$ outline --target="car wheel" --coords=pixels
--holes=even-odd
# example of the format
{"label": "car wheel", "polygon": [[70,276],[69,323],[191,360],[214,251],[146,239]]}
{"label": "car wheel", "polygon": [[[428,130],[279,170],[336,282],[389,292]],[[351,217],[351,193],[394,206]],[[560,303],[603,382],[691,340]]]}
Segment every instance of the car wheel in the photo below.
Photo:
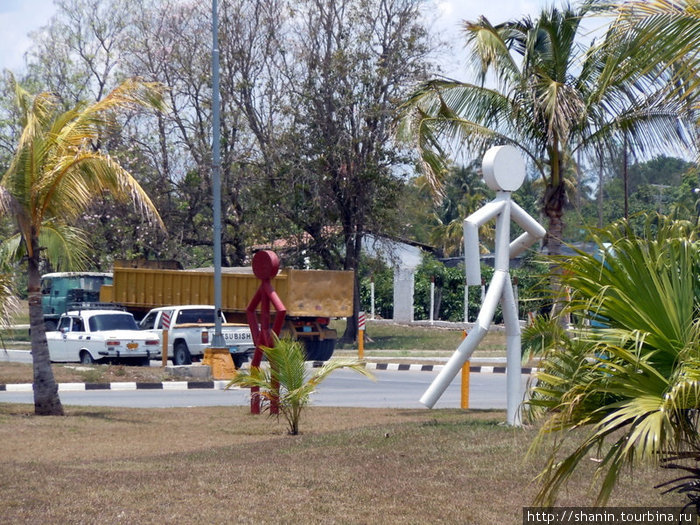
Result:
{"label": "car wheel", "polygon": [[232,355],[232,359],[236,369],[240,369],[247,360],[247,356],[245,355]]}
{"label": "car wheel", "polygon": [[94,364],[94,360],[90,353],[87,351],[82,351],[80,354],[80,363],[83,364],[89,365],[90,364]]}
{"label": "car wheel", "polygon": [[132,363],[136,366],[144,366],[149,367],[150,365],[150,357],[146,356],[142,357],[136,358],[134,358],[134,363]]}
{"label": "car wheel", "polygon": [[192,363],[191,356],[186,343],[179,341],[174,345],[173,352],[173,365],[188,365]]}

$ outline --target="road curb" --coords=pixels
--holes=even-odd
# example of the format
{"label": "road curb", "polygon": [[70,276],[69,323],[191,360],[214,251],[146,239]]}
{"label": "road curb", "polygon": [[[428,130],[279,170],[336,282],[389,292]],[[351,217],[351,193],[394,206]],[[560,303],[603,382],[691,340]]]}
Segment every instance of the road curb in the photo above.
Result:
{"label": "road curb", "polygon": [[[58,392],[108,390],[121,391],[150,390],[190,390],[203,389],[224,390],[229,381],[225,380],[210,380],[208,381],[175,381],[153,382],[122,382],[100,383],[58,383]],[[389,371],[438,372],[442,370],[445,365],[414,364],[402,363],[377,363],[369,362],[365,364],[368,370]],[[0,384],[0,392],[33,392],[33,385],[29,382],[19,384]],[[470,373],[506,373],[506,366],[470,366]],[[524,367],[520,370],[522,374],[529,375],[537,371],[537,368]],[[313,368],[323,367],[324,362],[313,362]]]}
{"label": "road curb", "polygon": [[[376,370],[403,371],[417,371],[438,372],[442,370],[445,365],[440,365],[397,363],[367,363],[365,368]],[[470,366],[470,373],[506,373],[506,366]],[[528,375],[536,371],[536,368],[526,367],[522,367],[520,373]],[[314,367],[318,364],[314,362]]]}
{"label": "road curb", "polygon": [[[211,381],[178,381],[156,382],[122,382],[100,383],[58,383],[58,392],[107,390],[122,391],[149,390],[184,390],[205,389],[224,390],[229,381],[223,380],[215,380]],[[33,391],[33,386],[30,382],[26,384],[0,384],[0,391],[15,392],[29,392]]]}

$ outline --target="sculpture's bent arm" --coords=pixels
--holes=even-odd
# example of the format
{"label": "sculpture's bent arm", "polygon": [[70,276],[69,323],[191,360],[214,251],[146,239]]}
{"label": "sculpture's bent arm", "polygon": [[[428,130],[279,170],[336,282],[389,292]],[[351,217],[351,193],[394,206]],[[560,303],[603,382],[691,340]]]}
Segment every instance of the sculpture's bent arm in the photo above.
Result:
{"label": "sculpture's bent arm", "polygon": [[544,237],[546,230],[533,218],[519,206],[514,202],[511,201],[511,218],[526,231],[513,241],[510,244],[509,257],[513,258],[522,253],[539,240]]}
{"label": "sculpture's bent arm", "polygon": [[478,234],[478,228],[490,220],[501,212],[505,205],[505,201],[497,199],[488,203],[465,219],[463,225],[464,237],[465,268],[467,285],[481,285],[480,260],[480,254]]}

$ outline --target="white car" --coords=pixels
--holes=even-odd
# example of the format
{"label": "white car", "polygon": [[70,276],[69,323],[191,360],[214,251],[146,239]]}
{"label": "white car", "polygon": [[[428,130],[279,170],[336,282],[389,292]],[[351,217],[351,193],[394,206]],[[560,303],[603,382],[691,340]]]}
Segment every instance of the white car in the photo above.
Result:
{"label": "white car", "polygon": [[60,317],[56,331],[46,332],[51,362],[77,362],[88,364],[101,360],[117,360],[136,364],[147,365],[151,359],[160,358],[162,349],[160,339],[157,333],[140,330],[132,314],[120,310],[89,309],[67,312]]}

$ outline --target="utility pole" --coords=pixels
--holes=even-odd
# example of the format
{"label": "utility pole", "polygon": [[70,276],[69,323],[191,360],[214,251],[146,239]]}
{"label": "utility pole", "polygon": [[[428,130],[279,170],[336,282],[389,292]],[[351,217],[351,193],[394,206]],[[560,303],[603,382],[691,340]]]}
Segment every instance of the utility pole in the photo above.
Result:
{"label": "utility pole", "polygon": [[222,280],[221,257],[221,239],[222,235],[221,222],[221,182],[220,171],[221,167],[220,150],[220,99],[218,25],[218,11],[217,0],[212,0],[212,128],[212,171],[213,193],[213,239],[214,261],[214,290],[215,312],[215,332],[211,342],[212,348],[223,348],[225,344],[222,333],[221,313],[222,309]]}

